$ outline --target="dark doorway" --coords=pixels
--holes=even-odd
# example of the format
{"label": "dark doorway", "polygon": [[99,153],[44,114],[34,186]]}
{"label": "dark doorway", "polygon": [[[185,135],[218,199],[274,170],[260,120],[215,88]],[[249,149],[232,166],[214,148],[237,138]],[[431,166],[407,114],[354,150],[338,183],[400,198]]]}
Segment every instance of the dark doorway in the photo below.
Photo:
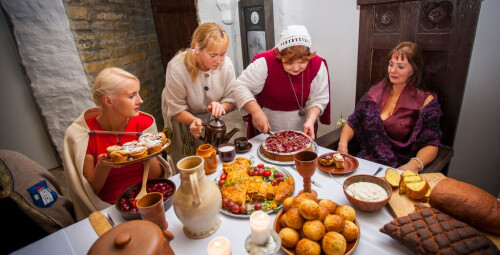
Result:
{"label": "dark doorway", "polygon": [[178,0],[174,1],[160,0],[151,0],[156,27],[160,49],[164,67],[165,69],[168,63],[175,55],[180,50],[189,47],[190,37],[198,25],[198,21],[195,0]]}

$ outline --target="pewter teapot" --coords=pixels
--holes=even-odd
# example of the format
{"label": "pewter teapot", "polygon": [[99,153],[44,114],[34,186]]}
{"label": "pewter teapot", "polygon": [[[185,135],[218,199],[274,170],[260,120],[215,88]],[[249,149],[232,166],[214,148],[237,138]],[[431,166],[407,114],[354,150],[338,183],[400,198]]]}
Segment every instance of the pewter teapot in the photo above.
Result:
{"label": "pewter teapot", "polygon": [[219,145],[223,143],[227,143],[234,134],[240,130],[239,128],[234,128],[228,133],[226,133],[226,126],[224,121],[219,117],[214,117],[214,119],[208,123],[209,124],[205,123],[201,124],[205,127],[205,137],[200,136],[200,139],[204,141],[207,144],[211,144],[214,148],[218,148]]}

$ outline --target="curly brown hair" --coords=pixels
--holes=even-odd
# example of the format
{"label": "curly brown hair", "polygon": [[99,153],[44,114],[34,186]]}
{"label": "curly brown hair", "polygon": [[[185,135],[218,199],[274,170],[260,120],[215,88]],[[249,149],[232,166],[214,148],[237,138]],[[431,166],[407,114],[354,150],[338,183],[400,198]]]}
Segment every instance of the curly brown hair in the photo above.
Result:
{"label": "curly brown hair", "polygon": [[284,49],[280,51],[275,51],[275,55],[277,59],[284,63],[292,63],[298,60],[307,61],[308,61],[317,54],[315,52],[311,52],[309,47],[298,45],[296,46],[292,46]]}

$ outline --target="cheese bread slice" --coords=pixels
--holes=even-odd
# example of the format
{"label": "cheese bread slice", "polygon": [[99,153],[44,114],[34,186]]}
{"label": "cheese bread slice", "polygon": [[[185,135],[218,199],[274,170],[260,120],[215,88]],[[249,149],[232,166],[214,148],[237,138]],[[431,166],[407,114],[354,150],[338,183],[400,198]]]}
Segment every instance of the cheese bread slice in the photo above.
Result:
{"label": "cheese bread slice", "polygon": [[388,183],[393,187],[397,188],[398,187],[400,183],[401,177],[400,173],[396,170],[392,168],[388,168],[385,173],[385,178]]}
{"label": "cheese bread slice", "polygon": [[427,181],[418,181],[420,182],[415,182],[407,183],[406,186],[406,193],[410,198],[415,199],[420,199],[424,198],[429,189],[429,185]]}

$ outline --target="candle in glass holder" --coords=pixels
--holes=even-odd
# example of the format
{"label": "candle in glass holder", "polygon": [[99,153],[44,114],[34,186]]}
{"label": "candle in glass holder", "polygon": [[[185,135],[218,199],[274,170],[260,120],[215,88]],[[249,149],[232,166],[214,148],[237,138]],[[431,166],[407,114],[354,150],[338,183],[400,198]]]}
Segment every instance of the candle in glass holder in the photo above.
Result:
{"label": "candle in glass holder", "polygon": [[218,236],[210,241],[207,247],[207,254],[210,255],[231,255],[231,247],[230,242],[228,238],[223,236]]}
{"label": "candle in glass holder", "polygon": [[251,230],[251,234],[252,240],[255,244],[259,245],[263,245],[267,243],[269,239],[270,235],[270,216],[266,213],[262,211],[256,211],[251,214],[250,218]]}

